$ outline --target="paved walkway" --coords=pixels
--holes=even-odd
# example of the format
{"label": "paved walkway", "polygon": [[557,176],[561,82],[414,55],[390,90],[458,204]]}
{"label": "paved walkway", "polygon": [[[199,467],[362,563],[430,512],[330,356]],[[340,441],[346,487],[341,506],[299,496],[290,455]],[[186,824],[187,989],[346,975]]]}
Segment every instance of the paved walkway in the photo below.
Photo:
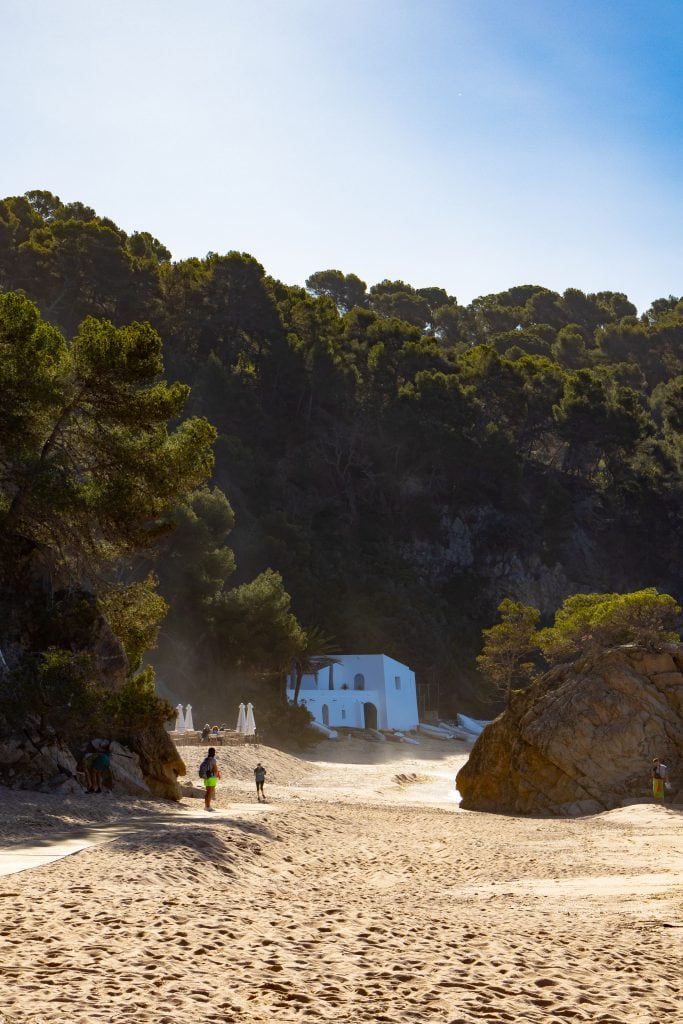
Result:
{"label": "paved walkway", "polygon": [[40,867],[95,846],[114,841],[118,838],[161,825],[184,825],[190,820],[198,824],[225,822],[270,809],[270,804],[245,803],[233,805],[227,809],[219,809],[209,814],[202,808],[189,808],[167,813],[156,813],[129,818],[121,822],[98,824],[73,828],[63,832],[50,833],[41,838],[33,838],[29,841],[18,843],[7,843],[0,847],[0,877]]}

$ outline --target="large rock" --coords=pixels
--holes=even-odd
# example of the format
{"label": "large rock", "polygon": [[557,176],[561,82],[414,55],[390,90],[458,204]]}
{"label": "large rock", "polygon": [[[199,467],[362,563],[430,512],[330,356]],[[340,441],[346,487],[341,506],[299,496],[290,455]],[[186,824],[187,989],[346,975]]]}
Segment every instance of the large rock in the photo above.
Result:
{"label": "large rock", "polygon": [[177,779],[186,775],[186,767],[168,733],[161,725],[150,727],[129,739],[129,744],[139,756],[141,770],[150,792],[157,797],[179,800],[182,796]]}
{"label": "large rock", "polygon": [[106,751],[110,757],[109,774],[109,781],[112,791],[134,795],[149,796],[151,791],[145,780],[140,764],[140,759],[138,755],[114,740],[110,741],[96,739],[90,742],[93,749]]}
{"label": "large rock", "polygon": [[673,799],[683,778],[680,767],[683,756],[683,645],[671,644],[656,652],[631,646],[613,649],[569,665],[556,667],[526,691],[514,695],[510,708],[482,731],[456,781],[464,809],[520,814],[576,815],[593,813],[621,805],[625,800],[651,796],[650,767],[653,756],[660,756],[670,765]]}

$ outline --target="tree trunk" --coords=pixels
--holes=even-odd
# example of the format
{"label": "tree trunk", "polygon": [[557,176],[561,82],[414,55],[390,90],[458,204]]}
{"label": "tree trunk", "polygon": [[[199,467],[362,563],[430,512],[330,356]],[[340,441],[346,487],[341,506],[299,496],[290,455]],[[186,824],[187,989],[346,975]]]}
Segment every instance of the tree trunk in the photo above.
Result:
{"label": "tree trunk", "polygon": [[300,691],[303,673],[301,666],[297,665],[296,668],[296,675],[293,699],[294,705],[298,704],[298,700]]}

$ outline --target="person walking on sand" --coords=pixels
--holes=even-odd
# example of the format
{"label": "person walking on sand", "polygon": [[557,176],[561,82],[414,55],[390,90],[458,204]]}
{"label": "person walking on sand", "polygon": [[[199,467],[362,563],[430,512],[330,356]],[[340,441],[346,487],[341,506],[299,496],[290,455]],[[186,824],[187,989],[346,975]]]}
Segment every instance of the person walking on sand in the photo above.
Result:
{"label": "person walking on sand", "polygon": [[653,758],[652,775],[653,798],[658,801],[664,801],[667,786],[668,767],[658,758]]}
{"label": "person walking on sand", "polygon": [[201,763],[199,769],[199,776],[203,779],[205,787],[205,809],[208,811],[215,811],[211,805],[215,792],[217,782],[220,777],[220,772],[215,755],[216,751],[214,747],[209,747],[207,755]]}
{"label": "person walking on sand", "polygon": [[254,769],[254,773],[258,802],[266,802],[266,801],[263,789],[266,775],[266,770],[260,762],[259,762]]}

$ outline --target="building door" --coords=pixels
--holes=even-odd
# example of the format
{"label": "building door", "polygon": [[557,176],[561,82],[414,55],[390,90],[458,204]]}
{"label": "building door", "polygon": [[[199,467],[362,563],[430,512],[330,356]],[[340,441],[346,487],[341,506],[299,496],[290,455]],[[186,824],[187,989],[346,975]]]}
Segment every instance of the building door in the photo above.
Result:
{"label": "building door", "polygon": [[364,729],[377,729],[377,708],[373,703],[367,702],[363,705],[364,711]]}
{"label": "building door", "polygon": [[327,704],[323,704],[322,709],[322,715],[323,725],[329,728],[329,709]]}

